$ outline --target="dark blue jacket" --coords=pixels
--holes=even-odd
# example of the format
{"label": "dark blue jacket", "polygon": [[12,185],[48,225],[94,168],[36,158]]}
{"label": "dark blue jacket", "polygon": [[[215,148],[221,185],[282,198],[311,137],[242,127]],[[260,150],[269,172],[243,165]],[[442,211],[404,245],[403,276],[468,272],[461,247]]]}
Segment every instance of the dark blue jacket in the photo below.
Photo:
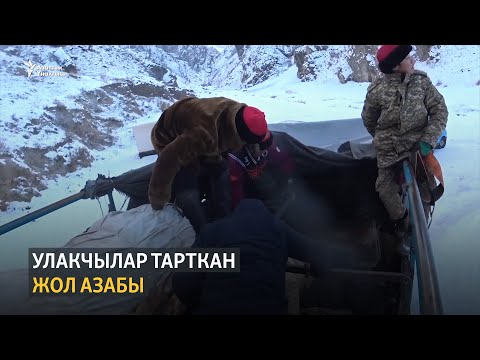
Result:
{"label": "dark blue jacket", "polygon": [[209,224],[199,233],[193,247],[208,248],[240,248],[240,272],[222,273],[176,273],[173,279],[173,288],[180,300],[195,314],[287,314],[288,306],[285,294],[285,277],[287,258],[290,257],[311,263],[313,272],[318,274],[324,271],[326,261],[321,243],[298,233],[272,214],[261,201],[253,199],[243,199],[230,216]]}
{"label": "dark blue jacket", "polygon": [[288,306],[285,294],[285,274],[288,255],[287,234],[283,230],[282,224],[268,210],[261,201],[252,199],[243,199],[230,216],[209,224],[201,231],[197,237],[194,247],[209,248],[240,248],[240,272],[208,273],[176,273],[173,279],[174,291],[183,303],[190,307],[192,313],[197,314],[287,314]]}

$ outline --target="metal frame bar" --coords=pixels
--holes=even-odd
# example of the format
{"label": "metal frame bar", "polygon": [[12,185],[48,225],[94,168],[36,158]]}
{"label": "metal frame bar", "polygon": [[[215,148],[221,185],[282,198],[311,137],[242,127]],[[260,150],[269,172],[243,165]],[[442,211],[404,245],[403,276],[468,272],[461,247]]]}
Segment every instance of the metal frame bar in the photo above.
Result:
{"label": "metal frame bar", "polygon": [[409,202],[409,212],[413,230],[412,235],[416,261],[420,302],[420,310],[421,314],[432,315],[439,315],[443,314],[443,310],[433,255],[423,206],[418,188],[411,165],[408,160],[403,160],[403,171],[407,188],[407,194]]}
{"label": "metal frame bar", "polygon": [[[19,227],[37,219],[52,212],[75,202],[82,199],[94,198],[96,181],[87,181],[85,187],[78,193],[65,198],[19,218],[0,226],[0,236]],[[116,211],[116,207],[113,199],[112,191],[107,193],[109,200],[108,209],[109,207],[109,212]]]}
{"label": "metal frame bar", "polygon": [[54,211],[70,204],[84,198],[85,194],[85,190],[81,190],[79,193],[75,194],[51,204],[47,206],[35,211],[10,222],[0,226],[0,235],[1,235],[37,219]]}

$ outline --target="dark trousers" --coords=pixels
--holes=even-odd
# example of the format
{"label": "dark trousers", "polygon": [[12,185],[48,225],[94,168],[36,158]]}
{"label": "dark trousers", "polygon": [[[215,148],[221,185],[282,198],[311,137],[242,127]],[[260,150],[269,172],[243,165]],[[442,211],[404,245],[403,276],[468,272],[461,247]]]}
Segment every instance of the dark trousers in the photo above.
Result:
{"label": "dark trousers", "polygon": [[209,222],[224,217],[228,212],[228,200],[226,182],[228,178],[226,171],[226,167],[224,163],[218,164],[202,164],[199,169],[192,166],[183,167],[177,174],[172,185],[172,197],[171,202],[175,203],[189,220],[197,234]]}

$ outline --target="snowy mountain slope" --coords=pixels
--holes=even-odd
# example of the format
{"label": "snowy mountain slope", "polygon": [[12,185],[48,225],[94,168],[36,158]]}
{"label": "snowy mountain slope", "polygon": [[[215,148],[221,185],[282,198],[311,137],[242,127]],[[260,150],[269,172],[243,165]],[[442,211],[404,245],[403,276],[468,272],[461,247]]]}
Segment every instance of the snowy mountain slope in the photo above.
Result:
{"label": "snowy mountain slope", "polygon": [[[0,76],[1,80],[0,95],[0,195],[0,210],[4,210],[11,200],[27,201],[45,187],[45,180],[74,171],[79,167],[89,166],[91,162],[102,157],[102,150],[117,144],[116,131],[121,127],[144,121],[144,117],[158,116],[164,108],[176,100],[193,93],[185,87],[178,87],[176,71],[189,66],[176,61],[157,47],[151,54],[126,47],[99,46],[95,47],[81,46],[56,47],[50,46],[19,46],[6,48],[0,55]],[[185,74],[195,77],[195,72],[184,70]]]}
{"label": "snowy mountain slope", "polygon": [[[140,45],[136,46],[94,45],[38,46],[0,46],[0,211],[5,211],[11,201],[19,200],[27,202],[45,188],[47,179],[63,176],[104,157],[105,148],[123,146],[119,132],[130,131],[132,125],[156,120],[164,108],[185,95],[204,94],[215,97],[225,89],[242,89],[253,94],[262,92],[263,96],[274,97],[261,89],[268,89],[271,84],[281,84],[283,80],[297,78],[298,85],[319,89],[327,84],[371,80],[378,75],[375,62],[376,45],[224,45],[221,52],[211,46],[175,45]],[[480,79],[480,46],[415,46],[414,55],[418,60],[416,68],[426,71],[438,87],[461,86],[478,86]],[[306,100],[297,100],[294,90],[286,89],[282,97],[292,102],[292,111]],[[357,109],[361,104],[361,100],[352,105]],[[56,75],[40,76],[42,72]]]}

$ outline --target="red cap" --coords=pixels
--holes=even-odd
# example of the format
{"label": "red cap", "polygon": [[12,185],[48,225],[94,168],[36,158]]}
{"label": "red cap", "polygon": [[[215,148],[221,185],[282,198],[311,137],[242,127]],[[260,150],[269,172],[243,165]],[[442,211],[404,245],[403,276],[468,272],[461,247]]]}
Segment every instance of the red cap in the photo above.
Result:
{"label": "red cap", "polygon": [[408,55],[412,50],[412,45],[382,45],[377,52],[377,58],[379,67],[381,72],[386,73],[393,73],[393,69],[403,61]]}
{"label": "red cap", "polygon": [[264,137],[267,131],[267,124],[264,113],[258,109],[254,107],[250,106],[246,106],[243,111],[243,116],[244,122],[249,131],[255,135],[262,137]]}
{"label": "red cap", "polygon": [[380,62],[386,59],[392,52],[392,51],[396,49],[399,45],[383,45],[378,49],[377,54],[377,60]]}

